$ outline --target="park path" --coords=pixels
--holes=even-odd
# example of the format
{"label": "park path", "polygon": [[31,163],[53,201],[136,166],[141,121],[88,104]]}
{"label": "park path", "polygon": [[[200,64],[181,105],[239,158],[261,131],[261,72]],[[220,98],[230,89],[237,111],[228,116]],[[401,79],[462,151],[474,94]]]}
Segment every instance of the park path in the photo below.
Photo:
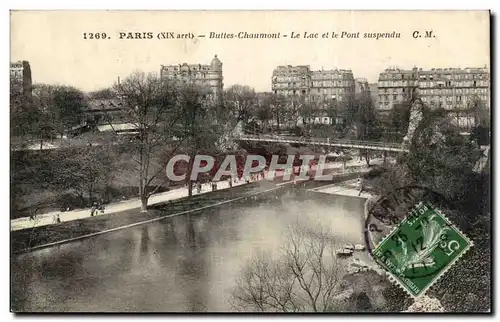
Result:
{"label": "park path", "polygon": [[[65,212],[55,211],[37,215],[35,220],[29,220],[29,217],[24,217],[11,220],[11,231],[12,231],[54,224],[54,216],[59,214],[61,221],[64,222],[90,217],[91,208],[84,208]],[[188,196],[188,191],[187,187],[181,187],[165,192],[155,194],[150,197],[148,201],[148,206],[172,200],[180,199]],[[105,214],[109,214],[116,213],[128,210],[137,209],[141,208],[141,200],[137,198],[111,203],[105,205]],[[220,190],[229,188],[229,182],[225,181],[217,182],[217,190]],[[213,191],[210,185],[203,184],[201,194]],[[245,181],[238,181],[237,183],[233,183],[233,187],[245,184]],[[197,194],[196,192],[196,188],[193,188],[193,195]],[[100,215],[100,212],[96,210],[96,215]]]}
{"label": "park path", "polygon": [[356,179],[345,181],[342,182],[316,188],[310,189],[312,191],[331,194],[355,197],[369,198],[373,195],[371,193],[363,191],[360,194],[360,182]]}
{"label": "park path", "polygon": [[[65,212],[55,211],[37,215],[35,220],[31,220],[27,217],[16,218],[11,220],[11,231],[55,224],[55,216],[59,214],[61,221],[64,222],[90,217],[91,208],[77,209]],[[150,197],[148,201],[148,206],[150,206],[168,201],[184,198],[188,196],[188,191],[187,187],[181,187],[165,192],[155,194]],[[107,204],[105,210],[105,214],[110,214],[122,212],[127,210],[138,209],[142,206],[139,197],[118,202]],[[352,160],[346,163],[346,168],[343,170],[343,164],[338,162],[327,163],[324,169],[330,169],[337,173],[349,172],[349,167],[353,167],[365,165],[365,161],[356,160]],[[217,183],[217,190],[221,190],[230,188],[228,181],[221,181]],[[203,184],[201,194],[211,192],[213,188],[208,184]],[[245,180],[240,180],[232,185],[234,187],[246,184]],[[277,170],[275,176],[283,175],[283,171]],[[380,160],[373,160],[373,164],[380,163]],[[196,190],[194,187],[192,195],[197,195]],[[315,166],[310,169],[315,171]]]}

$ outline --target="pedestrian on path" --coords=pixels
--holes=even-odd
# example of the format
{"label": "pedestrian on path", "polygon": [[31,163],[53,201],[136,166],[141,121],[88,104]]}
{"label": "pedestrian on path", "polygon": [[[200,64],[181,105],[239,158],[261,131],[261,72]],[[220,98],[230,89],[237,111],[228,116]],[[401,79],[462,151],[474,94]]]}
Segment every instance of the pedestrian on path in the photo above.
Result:
{"label": "pedestrian on path", "polygon": [[358,196],[360,196],[364,189],[363,184],[363,180],[362,182],[361,178],[358,177],[358,179],[359,191]]}
{"label": "pedestrian on path", "polygon": [[53,216],[53,221],[52,223],[54,224],[61,223],[61,220],[59,214],[57,214]]}
{"label": "pedestrian on path", "polygon": [[90,216],[94,216],[94,214],[97,209],[96,205],[94,204],[91,209],[91,211]]}

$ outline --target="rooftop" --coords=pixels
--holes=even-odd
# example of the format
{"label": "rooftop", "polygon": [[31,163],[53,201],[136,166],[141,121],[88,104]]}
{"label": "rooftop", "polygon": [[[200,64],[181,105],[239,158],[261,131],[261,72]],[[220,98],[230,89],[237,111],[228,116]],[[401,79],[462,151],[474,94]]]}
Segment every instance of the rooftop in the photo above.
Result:
{"label": "rooftop", "polygon": [[89,101],[87,106],[89,110],[111,110],[122,109],[126,107],[123,102],[119,99],[115,98],[111,99],[94,99]]}

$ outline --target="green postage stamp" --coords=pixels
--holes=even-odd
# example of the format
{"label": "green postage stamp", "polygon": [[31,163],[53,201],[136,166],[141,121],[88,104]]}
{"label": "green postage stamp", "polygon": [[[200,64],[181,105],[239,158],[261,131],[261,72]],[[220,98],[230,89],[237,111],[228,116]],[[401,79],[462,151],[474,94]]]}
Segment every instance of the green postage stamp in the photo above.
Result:
{"label": "green postage stamp", "polygon": [[461,231],[451,224],[441,212],[428,204],[419,203],[403,221],[377,246],[373,252],[374,259],[388,271],[390,276],[413,297],[418,297],[424,294],[428,288],[436,282],[473,244]]}

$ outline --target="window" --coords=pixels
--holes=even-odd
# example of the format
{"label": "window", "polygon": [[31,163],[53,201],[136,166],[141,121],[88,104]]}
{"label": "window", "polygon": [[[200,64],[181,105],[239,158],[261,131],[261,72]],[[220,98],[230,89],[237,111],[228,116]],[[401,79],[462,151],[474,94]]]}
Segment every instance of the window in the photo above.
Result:
{"label": "window", "polygon": [[397,100],[397,95],[393,95],[393,100]]}

